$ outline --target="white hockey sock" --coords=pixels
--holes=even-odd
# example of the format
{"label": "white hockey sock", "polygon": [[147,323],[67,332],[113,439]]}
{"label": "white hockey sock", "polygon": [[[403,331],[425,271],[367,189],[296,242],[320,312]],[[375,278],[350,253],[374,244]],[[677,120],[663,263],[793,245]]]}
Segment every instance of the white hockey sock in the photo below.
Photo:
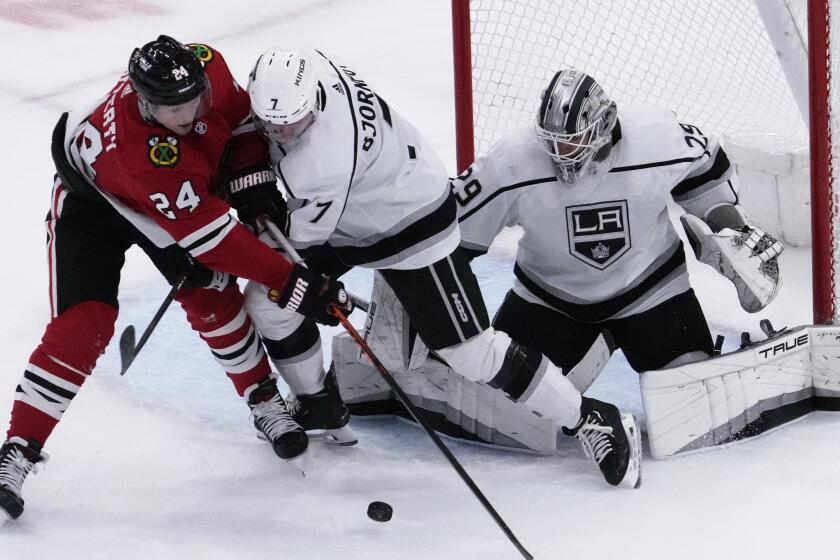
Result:
{"label": "white hockey sock", "polygon": [[[534,364],[514,366],[507,359],[509,351],[515,345],[506,333],[489,328],[466,342],[438,351],[455,372],[473,381],[482,382],[503,390],[518,402],[530,407],[540,415],[552,419],[562,426],[574,426],[580,418],[581,395],[574,386],[562,373],[560,369],[543,356],[531,354],[520,356],[526,362],[533,358]],[[526,368],[520,372],[520,367]]]}

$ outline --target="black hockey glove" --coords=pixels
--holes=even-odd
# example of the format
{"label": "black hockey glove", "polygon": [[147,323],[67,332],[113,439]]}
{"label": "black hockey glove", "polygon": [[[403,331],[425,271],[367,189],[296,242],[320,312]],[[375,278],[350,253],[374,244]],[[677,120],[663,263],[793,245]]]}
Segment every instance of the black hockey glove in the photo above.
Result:
{"label": "black hockey glove", "polygon": [[285,200],[276,186],[274,173],[271,169],[259,168],[238,176],[238,177],[228,182],[228,192],[231,205],[237,212],[239,220],[257,234],[262,230],[258,222],[258,218],[263,215],[267,216],[281,231],[285,230],[288,210]]}
{"label": "black hockey glove", "polygon": [[236,276],[232,275],[228,273],[215,271],[208,268],[199,262],[196,261],[191,273],[187,279],[184,287],[200,288],[205,289],[213,289],[221,292],[228,286],[236,281]]}
{"label": "black hockey glove", "polygon": [[295,264],[292,269],[287,285],[282,291],[273,289],[268,292],[269,299],[285,310],[293,311],[311,318],[317,322],[325,325],[334,326],[339,324],[338,318],[330,312],[330,306],[335,305],[348,314],[353,311],[353,305],[342,283],[327,276],[313,272],[303,266]]}
{"label": "black hockey glove", "polygon": [[153,262],[171,286],[176,285],[185,275],[187,276],[182,288],[197,288],[222,290],[235,281],[235,277],[227,273],[213,271],[194,259],[188,252],[175,243],[163,249],[154,248],[146,251]]}

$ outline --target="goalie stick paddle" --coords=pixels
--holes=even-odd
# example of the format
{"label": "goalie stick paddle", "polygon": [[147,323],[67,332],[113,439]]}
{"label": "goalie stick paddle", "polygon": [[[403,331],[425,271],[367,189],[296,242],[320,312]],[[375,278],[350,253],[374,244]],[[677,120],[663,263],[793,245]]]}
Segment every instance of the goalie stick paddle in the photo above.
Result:
{"label": "goalie stick paddle", "polygon": [[172,287],[143,333],[139,341],[135,346],[135,329],[133,325],[127,326],[121,334],[119,342],[119,347],[121,362],[120,376],[124,375],[156,327],[173,300],[176,294],[184,285],[191,271],[187,271]]}
{"label": "goalie stick paddle", "polygon": [[[366,342],[349,321],[341,308],[333,304],[330,310],[338,319],[348,333],[372,362],[381,376],[393,391],[418,424],[422,427],[471,491],[510,541],[526,560],[532,560],[533,556],[528,552],[453,454],[414,406],[408,397],[379,360]],[[266,218],[262,223],[273,239],[282,246],[287,255],[296,263],[304,265],[298,253],[276,225]],[[354,296],[350,295],[355,305],[366,310],[367,302]]]}

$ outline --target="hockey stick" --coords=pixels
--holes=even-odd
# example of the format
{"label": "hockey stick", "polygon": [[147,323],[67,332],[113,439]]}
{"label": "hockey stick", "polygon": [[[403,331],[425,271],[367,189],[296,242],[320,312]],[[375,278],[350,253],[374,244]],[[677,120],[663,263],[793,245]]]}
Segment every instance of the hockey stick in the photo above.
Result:
{"label": "hockey stick", "polygon": [[126,327],[120,336],[119,345],[121,364],[120,376],[124,375],[131,364],[147,341],[173,300],[176,294],[184,285],[191,272],[191,269],[181,277],[171,289],[163,301],[149,324],[146,328],[141,337],[139,342],[135,345],[135,330],[133,324]]}
{"label": "hockey stick", "polygon": [[383,378],[415,420],[427,433],[455,470],[507,537],[522,555],[526,559],[530,560],[534,557],[526,550],[492,505],[452,453],[428,424],[424,417],[419,413],[410,400],[376,356],[358,332],[349,321],[338,306],[333,305],[331,311],[339,320],[343,326],[373,364]]}
{"label": "hockey stick", "polygon": [[[377,357],[367,343],[349,321],[340,307],[332,305],[330,311],[337,317],[344,328],[371,361],[385,381],[417,423],[422,427],[471,491],[510,541],[525,559],[532,560],[533,556],[527,551],[489,501],[452,453],[423,417]],[[263,223],[270,235],[281,245],[292,260],[298,264],[302,264],[301,258],[276,225],[266,219]]]}
{"label": "hockey stick", "polygon": [[[303,259],[276,225],[269,218],[265,218],[259,221],[275,242],[279,243],[294,263],[300,264],[305,266]],[[346,292],[354,307],[366,312],[369,310],[369,303],[364,299],[349,292]]]}

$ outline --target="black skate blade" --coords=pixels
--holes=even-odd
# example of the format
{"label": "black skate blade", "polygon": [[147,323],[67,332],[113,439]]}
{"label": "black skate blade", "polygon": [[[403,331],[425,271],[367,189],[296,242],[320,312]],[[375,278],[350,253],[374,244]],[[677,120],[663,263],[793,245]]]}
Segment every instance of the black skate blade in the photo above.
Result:
{"label": "black skate blade", "polygon": [[621,417],[623,427],[629,443],[631,447],[631,452],[628,467],[624,477],[619,485],[637,489],[641,486],[642,477],[641,470],[641,458],[642,454],[641,445],[641,435],[634,417],[629,414],[622,414]]}

